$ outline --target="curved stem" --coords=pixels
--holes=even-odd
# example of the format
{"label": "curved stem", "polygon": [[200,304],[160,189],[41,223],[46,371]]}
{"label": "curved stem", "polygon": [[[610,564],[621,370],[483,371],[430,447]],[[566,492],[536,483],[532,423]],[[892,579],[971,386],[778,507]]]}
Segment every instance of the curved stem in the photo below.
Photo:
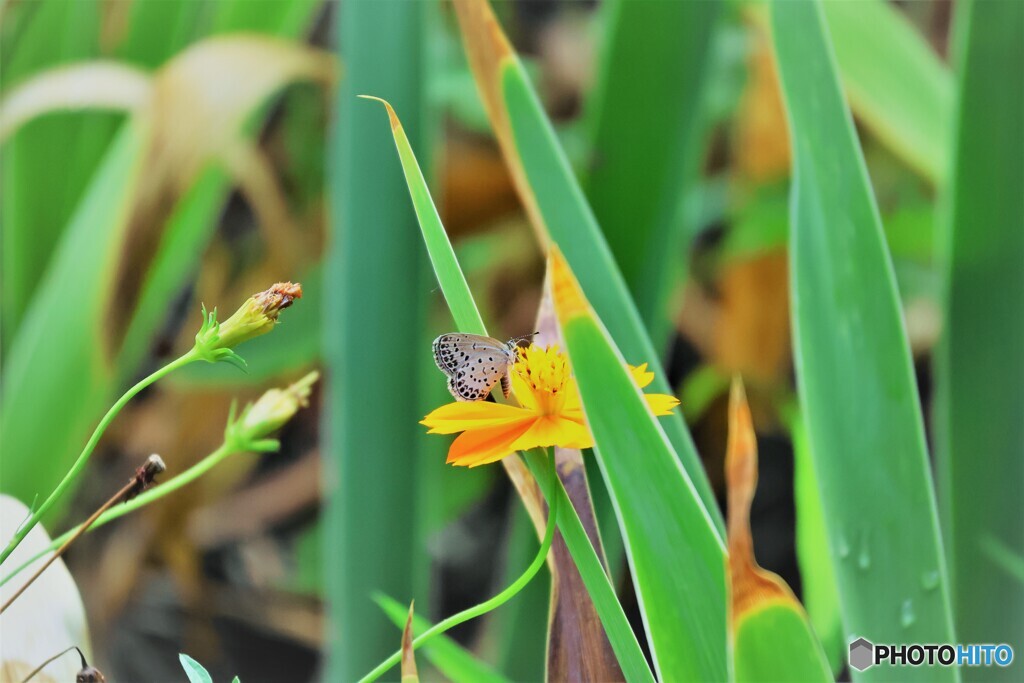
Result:
{"label": "curved stem", "polygon": [[[547,473],[550,503],[545,534],[541,545],[532,563],[518,579],[497,595],[484,602],[447,618],[432,627],[415,639],[412,644],[413,650],[417,649],[433,637],[469,620],[482,615],[500,606],[513,597],[529,583],[545,562],[552,543],[557,525],[557,510],[559,497],[553,494],[558,483],[555,468],[549,456]],[[402,653],[400,649],[361,679],[359,683],[370,683],[380,677],[400,661]]]}
{"label": "curved stem", "polygon": [[[228,456],[239,452],[225,443],[187,470],[159,485],[149,489],[126,503],[105,511],[89,528],[90,531],[149,504],[191,483],[203,475]],[[55,539],[45,548],[29,559],[0,581],[1,586],[46,554],[60,547],[78,531],[82,525],[79,525]]]}
{"label": "curved stem", "polygon": [[78,458],[58,485],[42,504],[20,528],[0,554],[1,565],[7,558],[77,478],[87,463],[99,440],[109,425],[127,403],[142,390],[176,369],[199,359],[194,348],[187,353],[157,370],[127,390],[107,412],[95,429]]}

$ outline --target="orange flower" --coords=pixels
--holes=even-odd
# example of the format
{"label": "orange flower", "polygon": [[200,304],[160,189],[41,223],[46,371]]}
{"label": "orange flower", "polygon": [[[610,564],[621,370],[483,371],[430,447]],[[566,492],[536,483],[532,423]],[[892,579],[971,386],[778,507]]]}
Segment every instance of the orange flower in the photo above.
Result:
{"label": "orange flower", "polygon": [[[431,412],[420,422],[430,428],[429,433],[447,434],[462,432],[451,445],[447,463],[472,467],[497,461],[517,451],[541,447],[589,448],[593,446],[593,439],[586,425],[576,382],[571,374],[566,356],[559,351],[557,346],[545,348],[533,345],[520,351],[511,373],[512,387],[519,406],[501,404],[484,401],[449,403]],[[680,402],[673,397],[661,394],[646,395],[648,403],[655,415],[667,415]],[[654,374],[646,371],[646,363],[630,370],[640,389],[653,382]]]}

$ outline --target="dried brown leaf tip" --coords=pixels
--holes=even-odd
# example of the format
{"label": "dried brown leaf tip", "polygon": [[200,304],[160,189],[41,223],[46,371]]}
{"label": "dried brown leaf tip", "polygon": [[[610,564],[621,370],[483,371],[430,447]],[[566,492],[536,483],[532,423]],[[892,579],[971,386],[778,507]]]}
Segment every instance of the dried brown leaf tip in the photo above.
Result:
{"label": "dried brown leaf tip", "polygon": [[419,679],[415,659],[413,645],[413,630],[414,600],[410,605],[408,616],[402,638],[401,679],[402,683],[418,683]]}
{"label": "dried brown leaf tip", "polygon": [[728,502],[728,521],[729,571],[732,588],[731,605],[734,629],[737,620],[753,608],[771,601],[780,601],[792,604],[798,604],[789,587],[776,575],[761,568],[755,560],[750,525],[750,511],[758,479],[757,444],[750,411],[742,381],[737,377],[733,380],[729,408],[729,431],[725,466]]}

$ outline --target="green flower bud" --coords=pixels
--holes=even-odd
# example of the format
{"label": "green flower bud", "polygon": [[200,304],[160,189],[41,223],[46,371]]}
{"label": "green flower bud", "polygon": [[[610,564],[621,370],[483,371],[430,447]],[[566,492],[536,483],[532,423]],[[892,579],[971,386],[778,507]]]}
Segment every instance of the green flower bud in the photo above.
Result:
{"label": "green flower bud", "polygon": [[231,350],[240,343],[269,332],[276,325],[280,312],[302,296],[301,283],[282,282],[250,297],[232,316],[222,323],[216,322],[216,309],[210,314],[203,308],[204,323],[196,336],[195,352],[210,362],[225,360],[244,367],[244,361]]}
{"label": "green flower bud", "polygon": [[319,372],[313,371],[284,389],[274,388],[267,391],[255,402],[248,405],[236,419],[232,415],[225,433],[226,441],[233,443],[238,451],[259,451],[276,450],[278,445],[276,441],[266,438],[287,423],[301,407],[308,405],[308,400],[313,384],[319,379]]}

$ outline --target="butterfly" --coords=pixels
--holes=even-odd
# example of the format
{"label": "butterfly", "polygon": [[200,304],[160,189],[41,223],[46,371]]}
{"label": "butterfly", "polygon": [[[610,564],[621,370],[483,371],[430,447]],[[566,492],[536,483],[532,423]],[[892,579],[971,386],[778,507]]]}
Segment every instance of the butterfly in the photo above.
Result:
{"label": "butterfly", "polygon": [[500,381],[503,394],[507,399],[511,392],[509,372],[517,357],[518,342],[534,335],[528,335],[503,342],[486,336],[456,333],[449,333],[437,337],[432,344],[434,360],[440,370],[449,377],[447,385],[450,392],[457,401],[476,401],[486,399],[496,383]]}

